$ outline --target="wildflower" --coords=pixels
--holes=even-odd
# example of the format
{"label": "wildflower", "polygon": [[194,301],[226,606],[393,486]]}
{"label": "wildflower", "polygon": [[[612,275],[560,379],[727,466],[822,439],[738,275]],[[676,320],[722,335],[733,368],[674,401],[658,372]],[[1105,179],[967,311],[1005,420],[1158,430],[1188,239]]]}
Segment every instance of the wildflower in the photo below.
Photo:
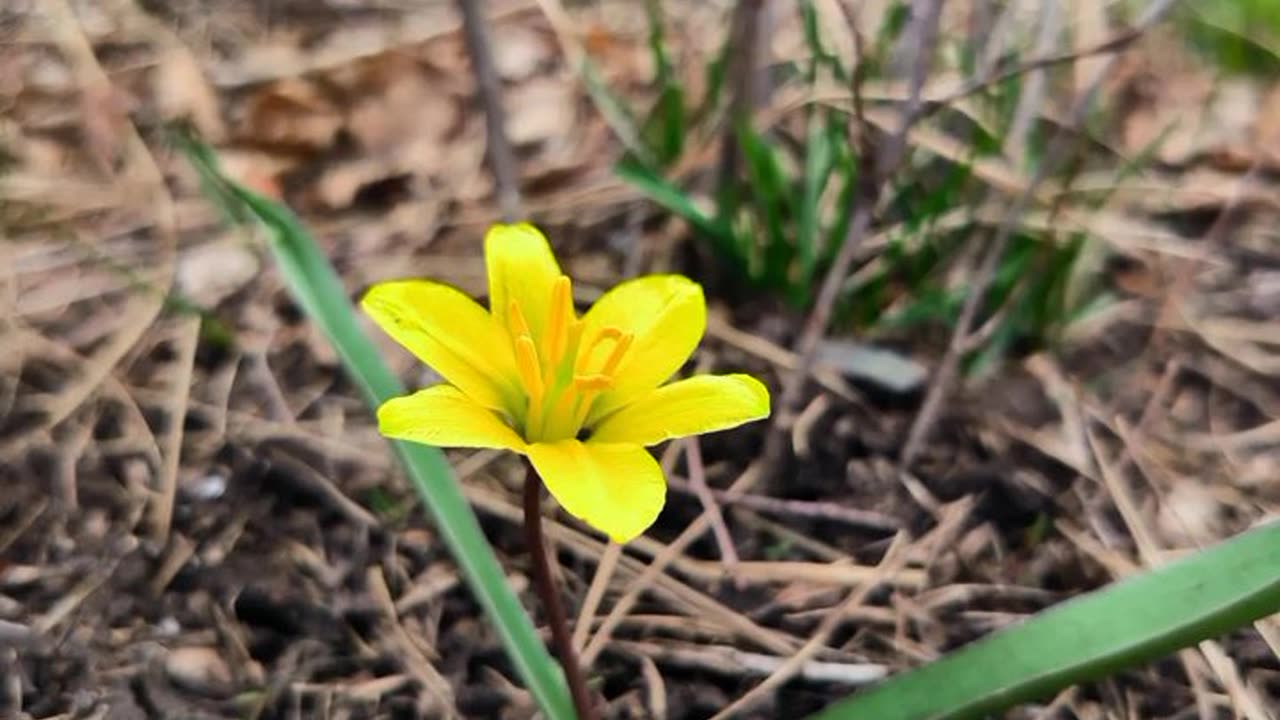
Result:
{"label": "wildflower", "polygon": [[626,281],[607,292],[580,318],[574,309],[570,279],[562,273],[545,237],[530,224],[494,225],[484,239],[489,288],[489,312],[455,287],[424,280],[389,281],[372,287],[361,305],[383,330],[442,376],[446,382],[388,401],[377,410],[380,432],[388,437],[446,447],[499,448],[524,454],[563,509],[622,544],[652,525],[664,505],[666,486],[660,467],[645,447],[670,439],[730,428],[769,415],[769,394],[763,384],[748,375],[699,375],[666,384],[688,359],[706,330],[706,305],[700,286],[679,275],[653,275]]}

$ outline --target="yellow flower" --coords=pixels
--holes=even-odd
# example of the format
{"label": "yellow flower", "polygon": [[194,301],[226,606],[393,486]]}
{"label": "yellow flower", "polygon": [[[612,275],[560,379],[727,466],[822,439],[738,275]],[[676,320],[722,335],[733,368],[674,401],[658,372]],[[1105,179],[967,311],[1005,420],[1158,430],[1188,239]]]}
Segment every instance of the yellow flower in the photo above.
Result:
{"label": "yellow flower", "polygon": [[746,375],[701,375],[665,384],[688,360],[706,330],[706,305],[700,286],[680,275],[654,275],[623,282],[602,296],[580,319],[574,309],[569,278],[562,274],[546,238],[530,224],[496,225],[485,235],[490,311],[453,287],[425,280],[390,281],[372,287],[361,306],[385,332],[440,374],[447,382],[387,401],[377,410],[380,432],[388,437],[440,446],[507,449],[525,454],[561,507],[621,544],[635,538],[653,523],[665,503],[666,484],[658,464],[645,448],[665,440],[724,429],[769,416],[769,393],[762,383]]}

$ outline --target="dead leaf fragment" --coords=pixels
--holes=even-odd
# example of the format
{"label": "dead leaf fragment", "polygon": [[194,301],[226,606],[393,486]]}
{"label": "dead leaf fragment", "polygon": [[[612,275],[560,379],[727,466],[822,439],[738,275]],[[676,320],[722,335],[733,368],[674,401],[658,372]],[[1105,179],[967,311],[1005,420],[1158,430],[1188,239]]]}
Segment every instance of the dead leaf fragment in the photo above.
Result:
{"label": "dead leaf fragment", "polygon": [[254,277],[260,268],[259,258],[236,237],[227,237],[211,243],[207,243],[183,252],[179,259],[175,279],[177,286],[184,296],[204,307],[213,307],[240,289]]}
{"label": "dead leaf fragment", "polygon": [[347,129],[362,147],[375,152],[392,149],[414,138],[429,138],[434,141],[442,141],[443,136],[457,123],[458,110],[450,97],[433,89],[429,80],[416,63],[400,61],[369,76],[381,85],[378,92],[369,93],[351,112],[347,120]]}
{"label": "dead leaf fragment", "polygon": [[226,137],[226,127],[222,118],[217,94],[193,56],[185,47],[178,46],[169,50],[159,58],[152,88],[158,112],[166,120],[184,119],[189,121],[206,141],[218,143]]}
{"label": "dead leaf fragment", "polygon": [[511,142],[518,146],[537,144],[553,138],[570,136],[576,119],[575,94],[569,84],[550,78],[542,78],[527,82],[515,88],[508,96],[508,109],[507,130]]}
{"label": "dead leaf fragment", "polygon": [[298,78],[275,83],[254,95],[245,106],[242,120],[237,127],[237,136],[259,143],[272,144],[315,150],[325,149],[331,146],[336,135],[342,126],[342,117],[331,101],[320,93],[312,84]]}
{"label": "dead leaf fragment", "polygon": [[495,66],[500,77],[504,80],[511,82],[521,81],[530,77],[547,62],[549,55],[549,48],[541,35],[533,29],[521,24],[500,24],[494,28],[493,48]]}
{"label": "dead leaf fragment", "polygon": [[232,672],[226,662],[214,648],[194,646],[174,649],[167,654],[164,661],[164,670],[171,682],[190,691],[213,697],[228,695],[233,687]]}

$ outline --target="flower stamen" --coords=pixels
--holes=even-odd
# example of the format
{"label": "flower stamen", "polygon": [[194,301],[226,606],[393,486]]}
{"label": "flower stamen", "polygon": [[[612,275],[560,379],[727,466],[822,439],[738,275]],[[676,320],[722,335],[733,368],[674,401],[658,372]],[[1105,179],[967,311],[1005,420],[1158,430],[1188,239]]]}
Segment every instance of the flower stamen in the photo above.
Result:
{"label": "flower stamen", "polygon": [[521,335],[516,340],[514,344],[517,368],[521,382],[528,398],[528,404],[525,433],[533,432],[539,422],[539,410],[542,404],[546,390],[539,368],[537,353],[532,338],[527,335]]}
{"label": "flower stamen", "polygon": [[548,370],[557,366],[565,353],[569,332],[570,322],[574,314],[572,303],[570,278],[561,274],[553,285],[545,339],[544,356],[548,362]]}
{"label": "flower stamen", "polygon": [[586,375],[578,375],[574,377],[574,386],[580,393],[592,393],[607,389],[612,385],[612,377],[604,374],[595,373]]}
{"label": "flower stamen", "polygon": [[629,333],[625,333],[616,341],[599,374],[612,377],[626,352],[630,347],[634,339],[634,335]]}
{"label": "flower stamen", "polygon": [[509,330],[514,340],[523,337],[532,338],[532,333],[529,325],[517,302],[512,300],[509,305],[508,320],[509,326]]}
{"label": "flower stamen", "polygon": [[575,375],[581,375],[590,373],[587,369],[597,349],[601,347],[605,342],[611,342],[616,346],[625,334],[620,329],[612,326],[607,326],[599,329],[584,350],[580,351],[575,367]]}

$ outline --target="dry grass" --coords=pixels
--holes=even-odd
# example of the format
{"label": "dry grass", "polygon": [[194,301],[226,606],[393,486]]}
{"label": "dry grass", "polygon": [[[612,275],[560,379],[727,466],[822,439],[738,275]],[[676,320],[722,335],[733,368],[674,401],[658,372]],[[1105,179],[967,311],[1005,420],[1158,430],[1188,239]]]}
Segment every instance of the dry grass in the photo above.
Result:
{"label": "dry grass", "polygon": [[[0,53],[0,194],[0,549],[0,717],[437,717],[454,706],[463,717],[529,717],[533,711],[415,503],[329,350],[291,304],[251,238],[227,235],[179,158],[163,144],[163,122],[184,119],[218,142],[231,173],[283,196],[315,229],[353,293],[382,277],[429,273],[480,293],[479,229],[497,215],[464,46],[449,4],[404,11],[226,1],[218,12],[178,2],[152,18],[130,3],[46,3],[29,15],[2,15]],[[1010,198],[1027,195],[1028,209],[1011,222],[1051,237],[1087,227],[1106,257],[1094,267],[1120,299],[1107,310],[1070,327],[1061,344],[961,386],[938,410],[937,431],[908,472],[897,462],[920,398],[891,396],[818,365],[783,429],[782,482],[763,482],[763,427],[665,450],[674,485],[669,508],[652,533],[621,549],[570,522],[547,522],[578,623],[575,636],[616,717],[766,717],[812,708],[888,673],[921,663],[1064,598],[1240,531],[1279,509],[1280,284],[1273,133],[1280,86],[1258,82],[1244,111],[1199,95],[1206,128],[1216,115],[1250,114],[1250,132],[1232,141],[1202,133],[1143,173],[1094,168],[1071,183],[1033,183],[1018,147],[972,167],[993,198],[975,222],[995,228]],[[510,2],[491,7],[498,73],[506,89],[526,209],[549,229],[586,299],[628,272],[687,268],[688,232],[646,207],[610,173],[626,130],[587,98],[564,56],[590,55],[617,92],[643,98],[650,73],[641,16],[613,7]],[[1068,692],[1012,717],[1272,717],[1280,700],[1280,629],[1269,620],[1166,662]],[[1170,104],[1191,108],[1204,69],[1159,30],[1102,78],[1102,101],[1114,114],[1098,141],[1133,156]],[[777,388],[807,362],[794,351],[800,319],[765,301],[714,309],[699,365],[751,370]],[[455,456],[457,469],[517,588],[526,586],[513,464],[488,451]],[[1117,34],[1102,3],[1085,2],[1060,19],[1067,31],[1037,40],[1026,17],[1010,16],[1007,40],[1045,55],[1087,53]],[[693,93],[719,11],[673,7],[687,30],[672,36]],[[909,157],[962,158],[963,142],[933,113],[904,137]],[[810,103],[848,104],[843,88],[815,96],[780,88],[759,115],[769,126]],[[675,173],[692,180],[715,165],[716,144],[697,137]],[[882,338],[936,368],[942,345],[925,333]],[[1061,120],[1050,73],[1043,100],[1022,110],[1027,125]],[[919,91],[972,114],[945,70]],[[1097,81],[1102,62],[1093,55],[1062,68],[1077,91]],[[893,227],[867,236],[855,274],[875,266]],[[414,386],[431,380],[388,341],[385,351]],[[940,20],[957,37],[974,3],[952,2]],[[867,122],[896,128],[901,118],[877,105]],[[906,92],[888,84],[865,88],[869,99]],[[1113,191],[1101,209],[1085,201],[1101,188]],[[785,18],[774,52],[787,54]]]}

